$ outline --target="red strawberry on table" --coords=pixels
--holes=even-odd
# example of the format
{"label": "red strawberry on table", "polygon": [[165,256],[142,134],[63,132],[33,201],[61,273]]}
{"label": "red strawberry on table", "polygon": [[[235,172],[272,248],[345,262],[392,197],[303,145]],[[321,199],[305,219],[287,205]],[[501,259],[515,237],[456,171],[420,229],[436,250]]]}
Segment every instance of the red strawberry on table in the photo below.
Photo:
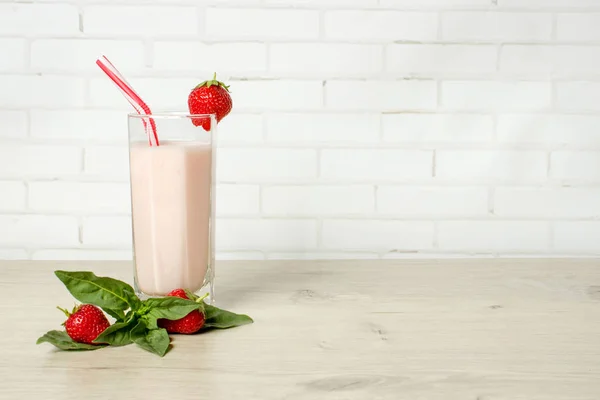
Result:
{"label": "red strawberry on table", "polygon": [[[217,123],[230,113],[232,106],[232,100],[229,91],[229,87],[220,81],[216,80],[216,72],[211,80],[205,81],[196,86],[190,93],[188,97],[188,106],[191,114],[215,114]],[[209,118],[193,118],[192,123],[196,126],[202,126],[207,132],[210,128],[211,122]]]}
{"label": "red strawberry on table", "polygon": [[111,325],[100,308],[90,304],[83,304],[74,308],[72,312],[66,310],[59,307],[67,316],[67,320],[63,323],[67,333],[75,342],[90,344],[97,344],[92,342],[106,329]]}
{"label": "red strawberry on table", "polygon": [[[192,334],[198,332],[204,324],[205,320],[205,315],[198,310],[193,310],[184,317],[176,320],[160,319],[156,322],[158,326],[166,329],[168,333]],[[184,289],[175,289],[166,296],[181,297],[179,298],[189,299]]]}

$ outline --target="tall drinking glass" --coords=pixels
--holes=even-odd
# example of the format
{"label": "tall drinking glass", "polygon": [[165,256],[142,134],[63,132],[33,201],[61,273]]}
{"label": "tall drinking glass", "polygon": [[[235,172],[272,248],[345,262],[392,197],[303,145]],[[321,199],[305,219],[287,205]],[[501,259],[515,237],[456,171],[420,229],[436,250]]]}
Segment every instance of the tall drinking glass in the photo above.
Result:
{"label": "tall drinking glass", "polygon": [[[184,288],[200,296],[208,294],[206,301],[210,304],[214,302],[214,280],[215,276],[214,253],[215,204],[216,121],[214,115],[190,115],[183,113],[160,113],[149,115],[128,114],[131,202],[134,260],[134,287],[138,296],[142,298],[166,296],[173,289]],[[147,131],[154,123],[160,144],[150,143]],[[204,122],[206,129],[194,124],[192,120]]]}

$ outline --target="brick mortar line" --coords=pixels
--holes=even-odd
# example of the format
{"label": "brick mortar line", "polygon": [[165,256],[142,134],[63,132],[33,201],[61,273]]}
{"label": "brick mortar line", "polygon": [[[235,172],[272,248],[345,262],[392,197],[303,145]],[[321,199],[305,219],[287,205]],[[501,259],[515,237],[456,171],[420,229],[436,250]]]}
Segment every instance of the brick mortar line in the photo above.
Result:
{"label": "brick mortar line", "polygon": [[[317,179],[313,177],[305,179],[259,180],[247,180],[243,179],[233,180],[223,180],[218,182],[219,185],[246,185],[250,186],[261,185],[266,187],[271,186],[354,186],[370,185],[387,186],[420,187],[487,187],[491,185],[498,187],[553,189],[562,188],[566,190],[579,189],[595,189],[600,188],[600,181],[566,179],[548,180],[530,180],[523,182],[504,180],[477,180],[461,178],[455,178],[451,180],[440,181],[439,179],[427,178],[420,180],[375,180],[371,179],[349,180],[344,178],[330,179]],[[79,183],[99,183],[128,184],[128,179],[118,180],[104,178],[100,179],[74,175],[65,175],[59,178],[55,176],[18,176],[11,175],[4,177],[0,176],[0,181],[7,182],[22,182],[26,180],[33,182],[56,182]]]}
{"label": "brick mortar line", "polygon": [[[353,75],[329,75],[325,76],[315,73],[314,75],[308,74],[302,76],[294,75],[282,75],[242,77],[238,75],[226,79],[231,84],[242,82],[277,82],[281,83],[302,82],[308,83],[313,82],[342,82],[353,83],[357,82],[376,83],[411,82],[426,82],[495,83],[504,83],[508,84],[517,83],[546,83],[551,84],[552,80],[560,84],[585,82],[596,84],[600,82],[600,74],[595,75],[579,73],[574,75],[570,73],[552,77],[536,76],[529,72],[522,75],[489,74],[455,75],[450,76],[430,75],[413,76],[386,74],[376,74],[367,76]],[[30,77],[36,79],[39,75],[51,78],[69,79],[72,83],[81,80],[101,80],[94,72],[84,73],[80,71],[54,71],[38,72],[32,71],[20,72],[10,71],[0,72],[0,77],[20,77],[25,78]],[[129,73],[128,78],[132,80],[143,79],[163,81],[168,82],[168,80],[192,81],[198,77],[198,72],[194,73],[183,72],[178,74],[172,71],[167,72],[155,71],[147,71],[142,74]],[[107,109],[111,106],[102,104],[97,107]],[[73,108],[74,104],[69,104],[64,107]]]}
{"label": "brick mortar line", "polygon": [[[444,258],[513,258],[517,257],[536,258],[542,256],[552,258],[577,258],[584,259],[597,257],[600,253],[596,251],[580,251],[576,252],[564,250],[545,249],[534,252],[530,249],[519,252],[512,250],[507,253],[496,250],[477,250],[471,251],[465,250],[453,251],[449,249],[435,249],[398,251],[377,249],[372,251],[336,249],[309,249],[299,248],[290,249],[262,251],[254,250],[217,250],[216,255],[218,261],[247,260],[307,260],[332,259],[332,255],[341,256],[348,255],[339,259],[352,260],[351,256],[373,256],[373,259],[382,259],[389,260],[393,259],[422,260]],[[0,247],[0,250],[22,252],[26,253],[28,258],[16,258],[17,260],[24,259],[31,259],[32,254],[45,251],[68,252],[107,252],[131,252],[131,250],[123,248],[55,247],[34,247],[30,248],[20,247]],[[227,255],[238,255],[250,254],[259,255],[261,258],[228,258]],[[286,255],[290,256],[304,254],[307,258],[287,258]],[[113,259],[117,261],[131,261],[131,257]],[[102,260],[98,258],[90,258],[84,260]],[[361,257],[357,259],[370,259],[370,257]],[[319,254],[326,258],[318,258]]]}
{"label": "brick mortar line", "polygon": [[[435,12],[440,10],[448,12],[478,12],[515,13],[534,14],[538,13],[561,12],[569,13],[577,12],[600,11],[600,6],[575,6],[571,7],[549,6],[527,6],[521,7],[490,4],[479,6],[460,5],[447,7],[440,5],[422,6],[416,5],[397,5],[399,6],[377,4],[364,6],[337,4],[333,6],[316,6],[312,4],[295,3],[291,4],[282,4],[263,2],[249,4],[245,1],[219,2],[209,2],[203,3],[207,7],[218,9],[267,10],[338,11],[394,11],[417,12]],[[75,5],[80,3],[85,6],[103,6],[108,8],[117,7],[144,6],[148,8],[160,7],[179,8],[194,6],[198,2],[190,1],[175,1],[161,0],[152,2],[144,1],[129,1],[125,4],[118,1],[97,1],[57,0],[41,3],[45,5],[53,5],[60,4]],[[17,1],[10,3],[18,5],[30,3],[26,1]]]}
{"label": "brick mortar line", "polygon": [[[237,112],[237,115],[259,115],[268,118],[272,115],[303,115],[307,114],[312,115],[344,115],[348,114],[369,116],[382,115],[398,115],[403,114],[418,115],[447,115],[470,116],[493,116],[496,110],[490,109],[489,111],[481,110],[460,110],[456,109],[428,110],[419,109],[400,111],[394,111],[368,110],[332,109],[320,108],[318,109],[292,109],[288,110],[280,109],[275,109],[253,110],[243,109]],[[4,107],[0,106],[0,111],[13,112],[41,111],[44,112],[92,112],[127,113],[131,110],[119,108],[95,107],[86,108],[68,107],[46,107],[40,106],[14,107]],[[548,110],[501,110],[500,115],[547,116],[600,116],[600,109],[596,111],[592,110]],[[58,140],[61,138],[51,138],[48,140]],[[106,140],[116,142],[120,139]]]}
{"label": "brick mortar line", "polygon": [[[216,220],[227,221],[243,220],[248,221],[313,221],[317,223],[331,221],[393,222],[402,223],[454,223],[458,222],[471,223],[479,222],[486,223],[545,223],[558,222],[591,223],[600,224],[600,219],[596,217],[581,217],[557,216],[554,212],[552,215],[535,217],[483,215],[484,216],[462,215],[452,216],[434,215],[430,213],[419,215],[410,214],[378,213],[364,213],[360,215],[352,214],[335,214],[317,213],[313,215],[295,214],[286,215],[262,213],[260,214],[228,215],[218,215]],[[65,217],[77,220],[78,226],[82,228],[86,219],[93,218],[97,219],[110,218],[131,219],[130,214],[92,213],[74,213],[43,210],[44,211],[18,211],[12,212],[0,211],[0,217],[26,217],[33,216],[54,218],[55,217]]]}
{"label": "brick mortar line", "polygon": [[[490,72],[470,73],[463,75],[457,74],[445,75],[438,73],[419,75],[413,75],[409,73],[382,73],[333,75],[316,72],[312,74],[282,74],[278,75],[256,74],[249,74],[245,77],[235,73],[224,73],[230,82],[276,82],[280,83],[303,82],[344,82],[353,83],[357,82],[376,83],[403,82],[464,82],[505,83],[509,84],[520,83],[553,83],[585,82],[596,83],[600,82],[600,73],[573,72],[550,75],[529,72],[519,73],[500,73]],[[28,71],[18,70],[6,70],[0,72],[0,77],[25,77],[68,78],[72,81],[94,80],[98,81],[103,78],[93,70],[75,70],[37,69]],[[151,79],[161,81],[176,80],[185,81],[197,78],[199,72],[166,70],[146,70],[141,72],[127,71],[127,77],[137,79]],[[98,108],[109,110],[115,109],[107,105],[97,105]],[[74,105],[67,105],[62,108],[74,108]]]}
{"label": "brick mortar line", "polygon": [[[469,114],[478,115],[489,115],[496,111],[503,115],[513,115],[513,114],[526,116],[531,115],[567,115],[596,116],[600,115],[600,110],[579,109],[581,110],[569,109],[554,110],[546,109],[512,109],[508,108],[470,109],[454,109],[450,108],[430,109],[406,109],[408,108],[396,109],[391,108],[383,109],[367,109],[333,108],[326,109],[320,108],[307,108],[285,109],[269,108],[261,109],[241,108],[236,111],[242,114],[260,114],[270,112],[284,114],[290,113],[295,114],[371,114],[375,113],[390,114],[458,114],[465,115]],[[0,106],[0,111],[25,111],[29,109],[33,109],[45,111],[60,111],[65,109],[60,107],[48,107],[37,105],[13,107],[5,106]],[[80,108],[73,108],[69,105],[69,109],[73,111],[93,111],[94,109],[83,106]],[[116,108],[111,110],[126,113],[131,111]],[[104,105],[101,110],[110,111]],[[105,143],[98,138],[97,142]]]}
{"label": "brick mortar line", "polygon": [[[408,188],[431,189],[463,189],[465,190],[478,188],[483,189],[490,187],[491,183],[485,182],[476,184],[472,183],[456,182],[437,182],[433,181],[427,182],[393,182],[375,183],[365,182],[361,183],[351,182],[321,182],[317,181],[305,182],[289,182],[285,181],[280,183],[217,183],[217,186],[230,186],[234,185],[267,188],[276,188],[280,189],[288,187],[293,188],[363,188]],[[600,190],[600,182],[589,184],[581,184],[577,186],[565,186],[563,182],[557,182],[553,184],[547,184],[543,186],[533,183],[520,184],[516,183],[507,183],[495,184],[492,188],[501,189],[514,189],[518,190],[527,189],[534,191],[544,191],[548,190],[565,191],[577,191]],[[14,182],[33,184],[40,183],[93,184],[129,185],[129,182],[86,181],[76,180],[62,180],[58,181],[54,179],[44,180],[30,180],[25,183],[22,179],[15,178],[11,180],[1,178],[0,182]],[[120,215],[129,215],[130,211],[122,211],[120,212],[112,212]],[[23,212],[28,210],[27,209],[14,210],[9,212]],[[106,215],[106,212],[101,212],[96,214]],[[262,210],[257,213],[252,215],[262,214]]]}
{"label": "brick mortar line", "polygon": [[158,36],[146,33],[138,34],[125,33],[121,34],[101,33],[69,33],[59,34],[53,33],[43,34],[19,32],[21,33],[0,33],[0,38],[7,38],[35,40],[71,40],[92,41],[96,40],[117,41],[127,40],[136,41],[149,40],[155,42],[187,42],[194,43],[201,39],[203,44],[209,45],[237,43],[235,44],[253,43],[264,44],[268,43],[283,44],[338,44],[371,45],[393,44],[402,45],[469,45],[478,46],[503,44],[504,45],[527,45],[534,46],[538,45],[557,46],[600,46],[600,40],[596,39],[588,40],[549,39],[543,40],[491,40],[487,39],[471,40],[441,39],[432,40],[428,39],[397,39],[391,38],[355,39],[342,39],[333,37],[313,38],[281,38],[277,36],[240,36],[236,38],[230,37],[207,36],[203,38],[198,34],[165,34]]}
{"label": "brick mortar line", "polygon": [[[302,109],[290,110],[275,109],[255,110],[239,110],[236,115],[243,116],[251,115],[268,117],[274,115],[317,115],[330,116],[337,115],[341,116],[349,114],[364,116],[409,115],[428,115],[432,116],[439,115],[474,116],[494,116],[494,110],[487,111],[483,110],[416,110],[392,111],[370,110],[326,109],[321,108],[306,110]],[[50,107],[33,106],[23,107],[0,107],[0,112],[20,112],[24,113],[30,112],[73,112],[122,113],[127,114],[129,110],[102,107],[98,108]],[[599,117],[599,111],[589,110],[501,110],[499,115],[542,116],[549,117],[553,116],[562,117],[566,116]],[[122,144],[121,139],[110,139],[90,138],[80,140],[85,143],[96,140],[97,143]],[[67,137],[61,138],[52,136],[49,141],[69,140],[76,139]],[[0,141],[15,139],[7,137],[0,139]],[[40,136],[35,136],[30,139],[43,138]],[[239,142],[245,144],[250,142]]]}

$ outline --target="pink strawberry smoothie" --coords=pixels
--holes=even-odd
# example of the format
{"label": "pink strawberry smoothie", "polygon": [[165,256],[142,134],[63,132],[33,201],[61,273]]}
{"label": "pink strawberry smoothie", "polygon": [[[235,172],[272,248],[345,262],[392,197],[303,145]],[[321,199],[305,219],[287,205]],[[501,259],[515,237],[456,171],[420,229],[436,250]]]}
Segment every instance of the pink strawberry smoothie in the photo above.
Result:
{"label": "pink strawberry smoothie", "polygon": [[137,285],[144,294],[163,296],[177,288],[185,288],[194,292],[200,289],[203,285],[208,266],[211,262],[209,226],[211,216],[212,154],[210,145],[186,142],[161,142],[160,146],[150,146],[146,143],[142,142],[131,146],[130,157],[131,188],[133,223],[133,239]]}

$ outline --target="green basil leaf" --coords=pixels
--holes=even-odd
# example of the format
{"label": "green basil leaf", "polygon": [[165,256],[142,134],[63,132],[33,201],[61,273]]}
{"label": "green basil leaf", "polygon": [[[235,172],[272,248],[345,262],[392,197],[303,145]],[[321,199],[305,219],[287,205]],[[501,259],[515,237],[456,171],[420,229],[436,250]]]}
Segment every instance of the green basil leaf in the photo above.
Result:
{"label": "green basil leaf", "polygon": [[96,338],[94,342],[99,343],[106,343],[113,346],[123,346],[132,343],[130,335],[132,329],[137,324],[137,320],[133,320],[126,322],[117,322],[111,325]]}
{"label": "green basil leaf", "polygon": [[238,314],[228,311],[206,304],[204,304],[205,312],[205,322],[202,329],[204,330],[211,329],[225,329],[252,323],[254,322],[249,316],[242,314]]}
{"label": "green basil leaf", "polygon": [[102,310],[112,317],[118,322],[123,322],[125,319],[125,313],[121,310],[115,310],[104,308],[102,308]]}
{"label": "green basil leaf", "polygon": [[61,271],[55,271],[55,275],[63,282],[71,294],[78,300],[83,303],[95,304],[105,310],[110,310],[112,316],[123,317],[122,311],[126,310],[130,308],[134,310],[138,309],[141,303],[131,286],[124,282],[108,277],[98,277],[92,272],[83,271],[79,272]]}
{"label": "green basil leaf", "polygon": [[41,337],[36,341],[36,344],[49,343],[53,345],[62,350],[68,350],[72,351],[81,350],[96,350],[106,346],[102,345],[91,345],[89,344],[76,342],[71,339],[65,331],[60,331],[54,330],[48,332]]}
{"label": "green basil leaf", "polygon": [[192,311],[201,309],[202,305],[191,300],[174,297],[168,296],[170,297],[158,298],[151,298],[144,301],[142,308],[147,310],[143,318],[145,321],[148,329],[157,329],[157,320],[162,318],[172,320],[176,320],[184,317]]}
{"label": "green basil leaf", "polygon": [[148,330],[145,323],[142,319],[139,319],[136,324],[132,329],[130,333],[131,340],[134,342],[138,339],[144,337],[148,332]]}
{"label": "green basil leaf", "polygon": [[135,339],[134,342],[136,344],[141,348],[149,352],[154,353],[155,353],[155,351],[149,344],[146,339],[145,335],[141,337]]}
{"label": "green basil leaf", "polygon": [[135,339],[135,343],[140,347],[145,350],[163,357],[166,353],[169,347],[170,343],[170,339],[166,330],[164,329],[156,329],[148,331],[146,335]]}

